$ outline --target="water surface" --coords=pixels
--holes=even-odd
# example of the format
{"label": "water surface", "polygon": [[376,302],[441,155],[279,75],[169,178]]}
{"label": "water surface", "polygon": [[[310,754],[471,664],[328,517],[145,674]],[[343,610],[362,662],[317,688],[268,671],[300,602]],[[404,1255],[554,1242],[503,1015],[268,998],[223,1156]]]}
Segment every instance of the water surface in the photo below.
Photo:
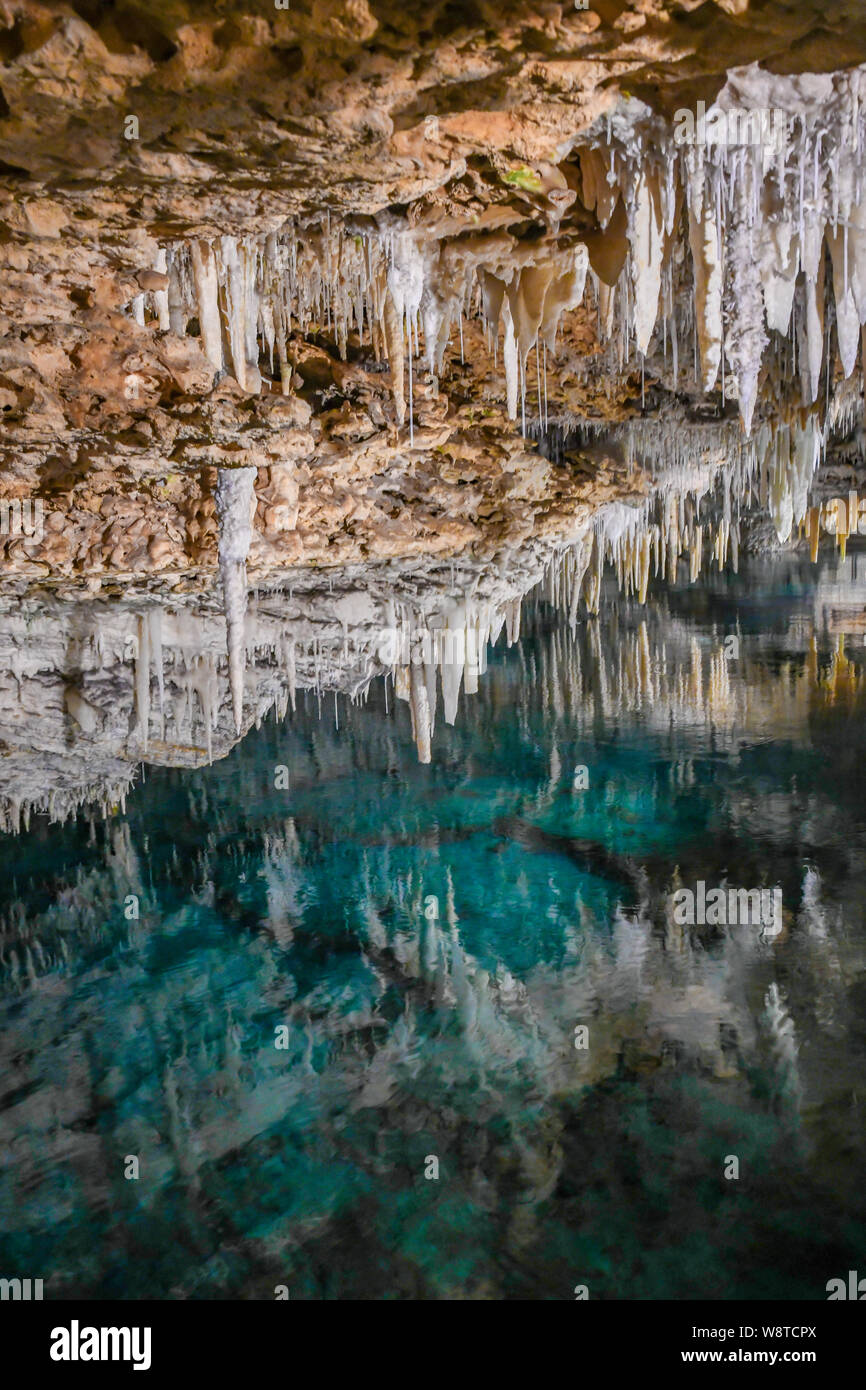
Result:
{"label": "water surface", "polygon": [[[865,602],[848,563],[766,560],[697,587],[656,593],[644,610],[608,595],[600,616],[573,631],[546,605],[527,605],[520,642],[503,644],[452,729],[437,722],[431,766],[417,764],[407,706],[376,683],[365,705],[308,693],[284,722],[265,721],[220,762],[198,771],[151,769],[114,817],[32,829],[0,840],[0,1049],[0,1275],[44,1278],[46,1297],[270,1298],[284,1285],[292,1298],[566,1298],[585,1285],[591,1298],[826,1298],[825,1284],[866,1260],[866,1163],[863,1156],[866,1050],[862,638],[845,632],[847,610]],[[782,887],[785,930],[774,938],[754,925],[678,927],[668,907],[671,888],[701,879],[710,885]]]}

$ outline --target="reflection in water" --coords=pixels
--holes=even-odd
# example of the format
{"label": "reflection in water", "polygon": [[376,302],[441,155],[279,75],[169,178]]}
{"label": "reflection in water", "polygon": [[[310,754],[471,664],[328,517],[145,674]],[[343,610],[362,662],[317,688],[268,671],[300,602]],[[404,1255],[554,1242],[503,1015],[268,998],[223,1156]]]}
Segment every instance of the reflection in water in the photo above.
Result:
{"label": "reflection in water", "polygon": [[[598,617],[572,626],[542,599],[525,607],[521,637],[498,644],[485,677],[453,726],[439,727],[430,767],[416,763],[409,711],[376,682],[365,706],[298,690],[294,713],[253,730],[222,761],[195,769],[150,768],[120,814],[48,829],[44,817],[0,845],[2,1036],[0,1168],[3,1273],[44,1278],[46,1295],[272,1298],[281,1284],[295,1297],[570,1297],[579,1283],[594,1297],[825,1297],[825,1282],[858,1265],[866,1222],[861,1144],[866,946],[863,917],[864,827],[860,772],[864,686],[862,640],[844,636],[859,590],[853,556],[818,567],[775,559],[639,605],[610,596]],[[773,940],[755,926],[679,926],[669,906],[672,887],[696,882],[782,887],[785,929]]]}
{"label": "reflection in water", "polygon": [[[703,579],[739,561],[741,506],[769,511],[780,539],[808,523],[816,560],[820,509],[808,508],[809,490],[824,438],[813,416],[805,424],[762,426],[746,442],[732,443],[730,422],[686,429],[658,420],[608,433],[605,448],[625,447],[635,484],[630,503],[608,500],[594,510],[490,555],[341,568],[323,588],[321,572],[310,568],[271,574],[250,601],[247,584],[253,469],[220,470],[216,499],[220,529],[221,596],[173,581],[165,590],[130,584],[123,598],[94,598],[74,587],[63,596],[12,589],[0,596],[0,733],[4,749],[4,783],[0,793],[0,828],[15,831],[36,811],[61,821],[86,805],[123,806],[138,763],[190,767],[224,756],[238,738],[274,710],[282,720],[301,687],[366,699],[372,681],[383,674],[410,709],[413,737],[421,763],[430,763],[437,716],[452,726],[462,697],[476,695],[489,652],[504,628],[509,646],[519,637],[522,602],[543,580],[545,596],[576,626],[580,614],[598,615],[606,572],[615,574],[619,593],[645,601],[651,585]],[[543,441],[548,451],[562,451],[582,435],[552,429]]]}
{"label": "reflection in water", "polygon": [[488,646],[504,628],[510,642],[518,635],[521,596],[541,578],[543,563],[531,547],[511,560],[506,573],[491,569],[412,571],[396,578],[387,566],[364,573],[341,572],[337,585],[323,590],[321,574],[309,571],[296,588],[255,595],[243,619],[245,655],[239,674],[236,660],[225,661],[227,623],[212,597],[159,602],[63,600],[38,596],[0,600],[0,730],[5,752],[0,826],[16,831],[36,810],[61,820],[91,802],[105,811],[124,799],[139,764],[193,767],[226,755],[238,736],[238,674],[243,692],[242,733],[274,711],[280,720],[295,706],[299,689],[314,690],[319,701],[338,690],[363,700],[374,677],[388,674],[396,696],[409,702],[420,759],[428,762],[439,693],[444,721],[454,723],[460,692],[473,695],[486,668]]}

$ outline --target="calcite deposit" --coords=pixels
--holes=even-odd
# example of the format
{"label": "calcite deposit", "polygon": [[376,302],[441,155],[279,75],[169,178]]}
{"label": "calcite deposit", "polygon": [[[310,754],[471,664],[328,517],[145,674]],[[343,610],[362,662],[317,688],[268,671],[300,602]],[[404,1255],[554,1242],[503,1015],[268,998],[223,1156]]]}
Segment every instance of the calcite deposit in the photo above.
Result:
{"label": "calcite deposit", "polygon": [[[844,4],[738,0],[398,5],[382,0],[296,0],[283,4],[0,2],[0,559],[3,816],[12,825],[32,807],[63,815],[83,800],[116,801],[141,761],[218,757],[267,708],[285,709],[297,683],[358,693],[385,672],[409,703],[420,758],[429,760],[438,700],[450,721],[484,657],[423,664],[381,650],[382,632],[432,624],[489,637],[518,630],[520,600],[542,579],[572,618],[598,610],[605,564],[642,601],[651,582],[733,563],[763,514],[772,544],[819,543],[826,518],[811,496],[819,468],[848,450],[860,457],[866,305],[866,21]],[[325,621],[336,590],[354,649],[338,661],[297,663],[298,644],[309,639],[297,594]]]}

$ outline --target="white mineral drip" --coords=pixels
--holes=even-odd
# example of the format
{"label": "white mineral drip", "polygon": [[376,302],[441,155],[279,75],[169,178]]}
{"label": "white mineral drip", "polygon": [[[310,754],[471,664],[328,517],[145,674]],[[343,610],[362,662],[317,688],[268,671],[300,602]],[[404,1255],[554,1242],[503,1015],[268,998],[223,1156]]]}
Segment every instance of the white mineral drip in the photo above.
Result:
{"label": "white mineral drip", "polygon": [[[153,297],[159,327],[160,331],[168,331],[171,326],[168,293],[167,289],[155,291]],[[165,248],[160,248],[157,253],[154,266],[157,271],[163,274],[167,274],[167,253]]]}
{"label": "white mineral drip", "polygon": [[804,253],[807,354],[809,391],[806,404],[812,404],[817,400],[824,347],[824,277],[823,238],[813,227],[807,234],[804,241]]}
{"label": "white mineral drip", "polygon": [[[417,242],[408,232],[401,232],[393,236],[391,260],[387,273],[388,291],[400,329],[400,353],[402,370],[402,324],[406,323],[408,342],[408,362],[410,401],[410,432],[414,430],[412,415],[413,326],[416,322],[424,292],[427,265]],[[389,358],[393,370],[395,364],[390,355],[392,350],[397,351],[393,333],[389,345]]]}
{"label": "white mineral drip", "polygon": [[661,213],[661,198],[658,179],[650,170],[643,170],[639,176],[634,196],[631,236],[633,288],[634,292],[633,323],[637,349],[644,355],[648,350],[658,313],[664,244],[664,232]]}
{"label": "white mineral drip", "polygon": [[767,325],[768,329],[783,335],[788,333],[796,288],[799,265],[799,243],[795,236],[792,221],[785,219],[775,224],[765,224],[759,243],[760,268]]}
{"label": "white mineral drip", "polygon": [[464,671],[464,688],[467,695],[476,694],[478,690],[478,682],[483,662],[483,658],[479,645],[480,637],[478,620],[477,616],[468,614],[466,628],[466,657]]}
{"label": "white mineral drip", "polygon": [[83,697],[73,686],[69,686],[64,693],[64,702],[66,709],[85,734],[91,734],[98,728],[100,720],[100,712],[98,708]]}
{"label": "white mineral drip", "polygon": [[505,321],[505,336],[503,354],[506,382],[507,417],[516,421],[517,415],[518,393],[518,351],[510,309],[506,303],[503,309],[503,314]]}
{"label": "white mineral drip", "polygon": [[386,291],[383,319],[383,329],[387,354],[391,375],[392,392],[394,399],[396,419],[398,426],[402,426],[405,420],[403,332],[402,319],[398,316],[391,293]]}
{"label": "white mineral drip", "polygon": [[198,316],[204,351],[215,370],[220,371],[223,367],[222,332],[218,297],[219,285],[217,264],[213,249],[208,242],[195,240],[191,244],[191,255]]}
{"label": "white mineral drip", "polygon": [[770,511],[779,540],[783,543],[789,539],[794,525],[803,523],[807,513],[809,492],[821,452],[822,436],[815,420],[810,418],[805,428],[780,426],[767,444],[764,456],[770,475],[768,501]]}
{"label": "white mineral drip", "polygon": [[695,314],[702,373],[701,377],[703,390],[708,391],[714,387],[718,374],[722,347],[722,265],[716,224],[703,179],[703,163],[698,161],[702,152],[698,151],[689,172],[689,235],[695,282]]}
{"label": "white mineral drip", "polygon": [[254,247],[231,236],[223,236],[220,241],[219,255],[222,265],[220,279],[224,284],[227,324],[232,368],[235,378],[245,391],[257,394],[262,386],[258,365],[255,333],[258,300],[255,285],[256,257]]}
{"label": "white mineral drip", "polygon": [[832,260],[837,332],[839,351],[845,379],[851,375],[856,364],[860,335],[860,321],[854,295],[853,276],[848,274],[849,260],[849,229],[847,225],[835,232],[828,226],[826,236]]}
{"label": "white mineral drip", "polygon": [[[728,262],[730,270],[729,328],[725,338],[724,351],[736,379],[740,413],[748,436],[751,430],[752,419],[757,397],[758,379],[764,350],[768,342],[764,326],[764,307],[759,270],[750,229],[744,219],[733,223],[728,249]],[[741,187],[741,199],[748,195],[748,186],[744,183]]]}
{"label": "white mineral drip", "polygon": [[167,293],[168,299],[170,331],[182,337],[185,333],[187,324],[180,270],[181,256],[178,249],[173,249],[168,256],[168,265],[169,285]]}
{"label": "white mineral drip", "polygon": [[253,467],[236,469],[223,469],[219,471],[216,495],[216,507],[219,524],[219,567],[222,584],[226,625],[226,641],[233,711],[236,729],[239,734],[242,725],[244,683],[246,658],[245,647],[245,623],[247,604],[246,560],[250,546],[255,499],[253,490],[257,472]]}

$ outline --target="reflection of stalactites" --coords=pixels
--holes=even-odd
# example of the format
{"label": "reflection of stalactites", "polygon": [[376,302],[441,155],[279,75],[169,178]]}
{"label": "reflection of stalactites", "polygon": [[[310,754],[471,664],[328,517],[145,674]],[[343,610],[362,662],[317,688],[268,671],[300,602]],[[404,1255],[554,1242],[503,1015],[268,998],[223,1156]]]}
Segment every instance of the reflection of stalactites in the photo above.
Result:
{"label": "reflection of stalactites", "polygon": [[254,501],[253,489],[257,471],[254,467],[219,471],[216,495],[216,506],[219,523],[219,564],[226,622],[226,641],[232,702],[236,730],[239,734],[242,726],[245,662],[245,624],[247,601],[246,561],[251,539],[251,524]]}
{"label": "reflection of stalactites", "polygon": [[800,1083],[797,1062],[797,1045],[794,1023],[787,1009],[784,997],[775,981],[770,986],[765,997],[764,1021],[769,1035],[781,1095],[784,1100],[795,1108],[799,1108],[800,1094]]}
{"label": "reflection of stalactites", "polygon": [[414,662],[409,669],[410,688],[409,693],[413,737],[417,747],[419,760],[423,765],[431,762],[432,715],[428,687],[422,667]]}
{"label": "reflection of stalactites", "polygon": [[815,869],[807,867],[804,874],[800,915],[800,920],[811,936],[823,942],[827,939],[828,933],[827,914],[821,898],[821,877]]}
{"label": "reflection of stalactites", "polygon": [[591,615],[597,615],[599,611],[603,565],[603,559],[602,544],[598,535],[594,533],[593,538],[591,557],[586,568],[585,591],[587,610]]}
{"label": "reflection of stalactites", "polygon": [[458,613],[454,621],[454,626],[449,625],[442,630],[441,665],[440,669],[443,704],[443,716],[447,725],[453,726],[456,719],[460,689],[465,665],[465,627],[460,624],[463,620]]}
{"label": "reflection of stalactites", "polygon": [[147,615],[143,615],[139,618],[137,651],[135,662],[135,706],[137,729],[142,748],[147,749],[150,711],[150,629]]}

